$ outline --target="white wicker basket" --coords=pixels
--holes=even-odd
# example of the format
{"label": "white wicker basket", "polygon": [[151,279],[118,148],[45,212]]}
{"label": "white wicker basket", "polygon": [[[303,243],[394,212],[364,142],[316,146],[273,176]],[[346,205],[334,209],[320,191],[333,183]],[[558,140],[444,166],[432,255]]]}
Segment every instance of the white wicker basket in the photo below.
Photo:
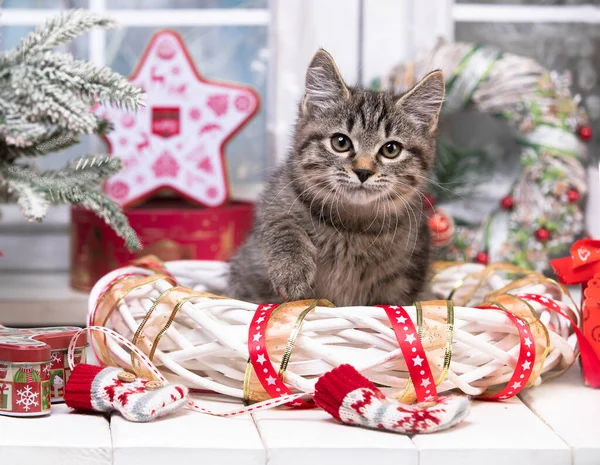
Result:
{"label": "white wicker basket", "polygon": [[[119,280],[120,290],[115,292],[115,280],[124,275],[152,276],[153,272],[144,268],[126,267],[108,274],[98,282],[92,291],[89,302],[90,324],[101,324],[116,331],[148,354],[158,335],[159,341],[152,360],[167,379],[182,382],[191,388],[204,389],[239,398],[247,397],[245,390],[249,364],[248,335],[256,304],[206,295],[192,297],[182,287],[172,290],[174,284],[168,278],[154,275],[153,282],[132,288],[133,278]],[[312,392],[317,378],[337,365],[349,363],[390,394],[410,400],[409,377],[406,363],[384,309],[377,307],[352,307],[336,308],[317,306],[307,313],[293,345],[293,354],[281,378],[292,392]],[[500,268],[489,273],[482,265],[454,265],[440,270],[433,281],[433,290],[439,299],[454,294],[454,322],[452,330],[452,355],[445,378],[437,388],[440,393],[456,389],[473,396],[482,395],[487,389],[508,383],[516,368],[522,341],[514,324],[504,311],[475,309],[475,302],[482,302],[487,294],[510,284],[512,277]],[[536,302],[527,302],[535,314],[525,318],[534,334],[534,326],[538,325],[536,365],[540,374],[560,373],[574,363],[576,356],[576,340],[567,319]],[[201,292],[224,293],[227,264],[218,262],[177,261],[166,263],[166,269],[177,279],[177,284]],[[537,275],[509,292],[538,294],[554,301],[578,322],[578,309],[557,284]],[[132,366],[132,355],[114,340],[93,336],[93,347],[105,363],[116,364],[128,369],[144,370],[139,366]],[[444,370],[445,347],[424,341],[427,359],[435,378],[439,380]],[[446,316],[437,305],[424,314],[423,325],[446,325]],[[106,303],[106,291],[110,287],[115,308],[103,310],[105,317],[98,315],[98,301]],[[277,368],[281,364],[283,350],[271,353],[271,361]],[[405,306],[412,321],[417,322],[416,306]],[[528,384],[538,385],[543,377],[532,376]],[[281,336],[289,336],[289,328],[281,328]],[[269,334],[278,336],[276,327]]]}

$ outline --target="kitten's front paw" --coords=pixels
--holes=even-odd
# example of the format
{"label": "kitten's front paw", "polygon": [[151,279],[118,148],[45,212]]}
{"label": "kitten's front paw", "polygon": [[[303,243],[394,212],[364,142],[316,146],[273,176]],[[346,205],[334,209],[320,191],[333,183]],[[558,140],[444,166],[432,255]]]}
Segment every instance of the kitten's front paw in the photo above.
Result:
{"label": "kitten's front paw", "polygon": [[271,268],[270,273],[271,282],[276,293],[285,301],[293,301],[314,298],[314,280],[316,272],[316,265],[310,262],[299,260],[298,262],[292,263],[283,263]]}

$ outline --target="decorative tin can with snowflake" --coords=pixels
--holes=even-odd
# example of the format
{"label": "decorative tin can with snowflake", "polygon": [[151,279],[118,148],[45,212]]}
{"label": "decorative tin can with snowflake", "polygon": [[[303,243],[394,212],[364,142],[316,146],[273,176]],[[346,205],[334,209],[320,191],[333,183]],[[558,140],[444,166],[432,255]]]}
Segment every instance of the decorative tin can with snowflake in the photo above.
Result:
{"label": "decorative tin can with snowflake", "polygon": [[[0,325],[0,415],[19,416],[37,416],[49,414],[51,402],[63,402],[64,386],[70,374],[66,355],[71,337],[80,329],[73,327],[39,328],[24,329],[8,328]],[[85,361],[85,341],[83,346],[78,346],[75,351],[75,364]]]}

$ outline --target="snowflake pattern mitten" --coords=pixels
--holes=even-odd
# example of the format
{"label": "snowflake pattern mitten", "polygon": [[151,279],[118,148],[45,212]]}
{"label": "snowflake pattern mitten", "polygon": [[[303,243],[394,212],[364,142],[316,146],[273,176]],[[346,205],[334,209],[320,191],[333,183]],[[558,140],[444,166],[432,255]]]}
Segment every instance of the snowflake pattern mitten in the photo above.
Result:
{"label": "snowflake pattern mitten", "polygon": [[70,407],[78,410],[102,412],[117,410],[128,420],[136,422],[146,422],[175,411],[186,404],[188,391],[186,387],[175,384],[165,384],[136,377],[132,374],[115,367],[101,367],[85,364],[76,365],[69,378],[65,390],[64,401]]}
{"label": "snowflake pattern mitten", "polygon": [[341,365],[321,377],[317,382],[314,397],[315,402],[322,408],[339,421],[351,425],[375,429],[382,429],[404,434],[431,433],[443,430],[460,423],[469,413],[470,403],[467,397],[455,396],[440,397],[434,402],[411,405],[406,405],[385,397],[383,393],[350,365]]}

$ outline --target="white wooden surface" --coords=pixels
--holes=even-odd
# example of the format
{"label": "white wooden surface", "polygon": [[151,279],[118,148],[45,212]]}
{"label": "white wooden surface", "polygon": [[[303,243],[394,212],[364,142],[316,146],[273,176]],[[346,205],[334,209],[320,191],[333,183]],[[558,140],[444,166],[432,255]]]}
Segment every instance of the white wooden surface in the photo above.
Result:
{"label": "white wooden surface", "polygon": [[418,464],[418,451],[408,436],[403,436],[345,426],[338,423],[325,412],[320,410],[291,411],[287,410],[272,410],[253,414],[257,426],[267,452],[268,465],[289,465],[326,464],[342,463],[346,465],[364,465],[368,463],[390,463],[408,465]]}
{"label": "white wooden surface", "polygon": [[574,367],[560,379],[524,392],[521,396],[526,405],[571,447],[573,456],[573,465],[595,465],[600,464],[600,431],[598,423],[600,416],[600,390],[580,388],[582,382],[579,367]]}
{"label": "white wooden surface", "polygon": [[63,404],[54,404],[52,408],[52,414],[44,417],[30,418],[17,418],[0,416],[0,463],[7,464],[81,465],[104,465],[112,463],[112,449],[111,432],[107,418],[101,415],[90,415],[74,414]]}
{"label": "white wooden surface", "polygon": [[559,465],[571,463],[569,446],[517,399],[501,403],[475,402],[469,416],[465,422],[457,427],[439,434],[416,436],[412,439],[420,452],[420,464],[425,465],[439,464],[444,462],[465,465],[482,465],[532,464]]}
{"label": "white wooden surface", "polygon": [[[187,464],[216,464],[257,465],[265,463],[265,450],[251,415],[232,418],[224,418],[185,411],[150,423],[142,424],[131,423],[116,414],[111,417],[111,429],[114,451],[114,465]],[[242,404],[211,396],[203,395],[202,400],[206,407],[220,411],[226,411]]]}
{"label": "white wooden surface", "polygon": [[[147,465],[177,464],[296,465],[389,463],[405,465],[471,465],[593,465],[600,464],[600,435],[597,428],[600,415],[600,391],[583,387],[578,366],[564,376],[521,394],[524,402],[517,400],[501,403],[474,402],[471,414],[463,424],[445,432],[411,437],[341,425],[321,411],[265,411],[249,416],[228,419],[209,416],[187,411],[147,424],[129,423],[117,414],[110,416],[73,414],[63,405],[54,405],[51,416],[42,418],[12,418],[0,416],[0,463],[90,464]],[[195,397],[214,409],[228,410],[240,404],[229,399],[203,395]]]}

